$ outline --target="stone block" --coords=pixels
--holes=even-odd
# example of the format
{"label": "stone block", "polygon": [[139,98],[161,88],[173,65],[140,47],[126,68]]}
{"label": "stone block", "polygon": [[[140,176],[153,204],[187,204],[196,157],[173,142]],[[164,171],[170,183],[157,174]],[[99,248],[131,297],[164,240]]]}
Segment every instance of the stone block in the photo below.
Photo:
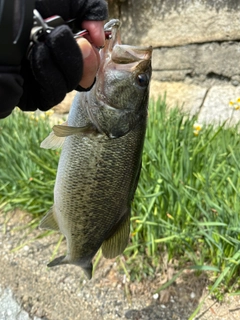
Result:
{"label": "stone block", "polygon": [[152,63],[155,79],[161,81],[182,81],[187,77],[195,78],[198,83],[208,78],[211,80],[217,80],[234,81],[233,85],[239,85],[240,63],[240,42],[224,42],[222,43],[214,42],[210,43],[195,45],[189,45],[169,48],[158,48],[153,51],[153,63]]}
{"label": "stone block", "polygon": [[201,45],[197,46],[196,50],[197,52],[196,57],[197,57],[194,65],[194,69],[197,74],[201,73],[208,74],[206,75],[213,73],[217,75],[220,75],[224,77],[230,78],[239,73],[240,59],[240,42],[228,42],[218,43],[214,43],[208,43]]}
{"label": "stone block", "polygon": [[173,47],[169,47],[157,48],[153,50],[152,62],[152,66],[154,70],[169,70],[188,69],[192,69],[195,64],[197,57],[197,46],[195,45],[187,45],[185,46]]}
{"label": "stone block", "polygon": [[161,82],[153,80],[152,79],[150,89],[150,97],[156,101],[159,97],[163,98],[166,94],[166,102],[168,107],[171,108],[177,107],[191,116],[196,114],[199,112],[205,97],[207,89],[196,85],[189,85],[179,82]]}
{"label": "stone block", "polygon": [[240,39],[240,2],[233,0],[205,0],[207,1],[199,0],[192,1],[182,0],[127,0],[119,1],[109,0],[110,10],[110,17],[119,18],[122,22],[122,38],[124,43],[130,43],[134,45],[152,45],[153,47],[172,46],[176,46],[193,43],[200,43],[216,41],[236,40]]}
{"label": "stone block", "polygon": [[222,125],[225,121],[227,125],[236,125],[240,120],[240,110],[235,110],[234,107],[230,103],[230,101],[236,102],[239,97],[240,99],[240,87],[236,87],[231,85],[226,85],[224,86],[213,86],[208,92],[205,100],[201,108],[200,112],[198,116],[198,120],[200,123]]}

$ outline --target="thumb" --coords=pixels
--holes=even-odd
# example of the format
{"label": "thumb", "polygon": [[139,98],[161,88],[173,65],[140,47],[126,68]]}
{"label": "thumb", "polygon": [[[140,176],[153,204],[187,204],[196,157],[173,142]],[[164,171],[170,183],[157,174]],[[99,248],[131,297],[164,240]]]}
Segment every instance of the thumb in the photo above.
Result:
{"label": "thumb", "polygon": [[85,38],[78,38],[77,42],[81,50],[83,59],[83,73],[82,78],[79,84],[80,84],[81,87],[86,88],[90,87],[94,81],[99,65],[100,61],[100,57],[97,49],[90,44]]}

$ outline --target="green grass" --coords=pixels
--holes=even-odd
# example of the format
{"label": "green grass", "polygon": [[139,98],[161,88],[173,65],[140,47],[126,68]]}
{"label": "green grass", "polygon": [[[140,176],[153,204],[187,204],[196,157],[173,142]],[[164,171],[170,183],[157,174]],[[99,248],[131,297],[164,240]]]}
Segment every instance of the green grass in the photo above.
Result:
{"label": "green grass", "polygon": [[36,217],[40,216],[45,213],[52,204],[53,200],[53,190],[58,160],[59,156],[59,152],[46,150],[40,148],[40,142],[48,135],[51,130],[49,122],[47,118],[37,118],[32,115],[27,115],[17,110],[11,116],[0,121],[0,161],[1,165],[0,176],[0,209],[7,210],[11,210],[18,208],[28,211]]}
{"label": "green grass", "polygon": [[134,256],[145,254],[152,259],[153,270],[159,264],[162,253],[167,251],[169,259],[177,257],[182,268],[191,266],[197,270],[214,270],[218,282],[230,287],[236,284],[240,267],[240,174],[238,158],[240,160],[240,138],[236,128],[225,129],[221,127],[214,129],[210,126],[203,128],[197,137],[193,133],[193,126],[196,119],[188,119],[176,109],[171,111],[169,115],[166,111],[165,101],[151,104],[143,160],[143,167],[133,207],[132,219],[132,245],[126,250]]}
{"label": "green grass", "polygon": [[[237,290],[239,283],[238,276],[240,269],[240,166],[240,137],[237,133],[237,128],[228,128],[220,127],[215,129],[210,126],[203,128],[197,137],[193,134],[193,126],[196,119],[188,119],[176,109],[168,112],[164,100],[149,104],[149,120],[144,149],[142,172],[132,208],[131,229],[131,242],[125,251],[126,263],[123,268],[132,280],[140,280],[144,277],[154,277],[156,270],[160,268],[163,255],[168,254],[168,259],[178,259],[179,269],[191,268],[197,271],[213,271],[215,278],[211,290],[215,291],[222,284],[230,290]],[[47,211],[52,204],[54,183],[58,159],[58,154],[54,151],[40,149],[39,144],[48,134],[50,130],[47,119],[37,121],[16,110],[12,116],[0,121],[0,155],[1,163],[0,182],[0,208],[7,210],[17,207],[28,211],[39,218]]]}

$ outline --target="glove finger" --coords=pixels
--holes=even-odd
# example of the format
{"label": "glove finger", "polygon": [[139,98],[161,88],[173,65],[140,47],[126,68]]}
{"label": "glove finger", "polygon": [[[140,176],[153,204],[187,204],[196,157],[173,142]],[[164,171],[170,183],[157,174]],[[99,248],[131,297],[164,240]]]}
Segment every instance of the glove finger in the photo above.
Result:
{"label": "glove finger", "polygon": [[12,111],[18,103],[23,91],[22,87],[23,83],[23,80],[19,73],[20,69],[21,68],[16,68],[16,70],[11,70],[11,66],[7,68],[1,67],[0,74],[0,102],[1,100],[0,109],[0,118],[2,118],[6,117],[11,114]]}
{"label": "glove finger", "polygon": [[23,110],[35,110],[38,108],[42,110],[47,110],[59,103],[63,100],[67,92],[71,91],[77,87],[82,75],[82,69],[83,63],[80,49],[74,39],[70,30],[66,26],[56,28],[52,33],[47,36],[45,42],[40,42],[34,45],[29,57],[30,63],[26,60],[22,67],[22,75],[24,79],[24,93],[19,103],[19,107]]}
{"label": "glove finger", "polygon": [[[47,18],[52,16],[55,15],[59,15],[65,20],[70,18],[70,1],[62,0],[36,0],[35,2],[35,6],[36,10],[40,12],[40,13],[43,18]],[[85,1],[80,0],[83,2]]]}
{"label": "glove finger", "polygon": [[64,77],[68,93],[69,92],[76,88],[82,77],[83,67],[83,59],[81,51],[76,41],[73,37],[72,33],[68,26],[59,26],[50,33],[46,39],[45,43],[49,50],[53,61],[61,72],[63,77]]}
{"label": "glove finger", "polygon": [[23,89],[23,94],[18,104],[19,108],[20,108],[24,111],[33,111],[37,109],[45,111],[49,109],[63,100],[67,91],[64,79],[59,71],[56,67],[51,59],[50,55],[46,46],[42,43],[37,43],[33,48],[30,57],[30,61],[25,59],[22,64],[21,74],[24,80]]}
{"label": "glove finger", "polygon": [[72,0],[71,2],[70,17],[76,17],[76,25],[80,27],[81,27],[81,25],[84,20],[99,21],[106,20],[108,16],[108,8],[107,1],[103,0],[94,0],[88,1],[76,0]]}
{"label": "glove finger", "polygon": [[30,61],[32,72],[35,78],[39,85],[40,92],[44,99],[44,100],[48,101],[49,105],[53,106],[63,100],[67,92],[67,88],[65,79],[55,62],[52,58],[52,56],[47,47],[43,43],[39,43],[33,47],[31,56],[30,57]]}
{"label": "glove finger", "polygon": [[82,0],[35,0],[35,8],[39,11],[43,18],[47,18],[56,14],[61,16],[65,20],[71,19],[76,17],[80,27],[83,20],[103,20],[107,19],[108,13],[108,9],[106,0],[88,0],[90,1]]}

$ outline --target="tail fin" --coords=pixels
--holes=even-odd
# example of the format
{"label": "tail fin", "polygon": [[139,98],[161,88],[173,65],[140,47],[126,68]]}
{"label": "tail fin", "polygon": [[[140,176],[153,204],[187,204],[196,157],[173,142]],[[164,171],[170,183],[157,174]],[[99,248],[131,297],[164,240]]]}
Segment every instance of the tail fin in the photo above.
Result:
{"label": "tail fin", "polygon": [[65,264],[72,264],[76,265],[81,266],[85,274],[89,280],[92,278],[92,272],[93,266],[91,262],[86,265],[83,267],[81,264],[77,263],[71,263],[67,258],[67,256],[61,256],[59,257],[58,257],[53,260],[46,266],[51,267],[52,267]]}
{"label": "tail fin", "polygon": [[88,263],[90,264],[86,267],[82,267],[82,268],[84,271],[84,272],[88,279],[89,281],[92,277],[92,271],[93,267],[92,263]]}
{"label": "tail fin", "polygon": [[53,260],[48,264],[46,265],[49,267],[53,267],[58,265],[67,264],[70,262],[66,261],[66,257],[65,256],[61,256],[59,257],[58,257]]}

